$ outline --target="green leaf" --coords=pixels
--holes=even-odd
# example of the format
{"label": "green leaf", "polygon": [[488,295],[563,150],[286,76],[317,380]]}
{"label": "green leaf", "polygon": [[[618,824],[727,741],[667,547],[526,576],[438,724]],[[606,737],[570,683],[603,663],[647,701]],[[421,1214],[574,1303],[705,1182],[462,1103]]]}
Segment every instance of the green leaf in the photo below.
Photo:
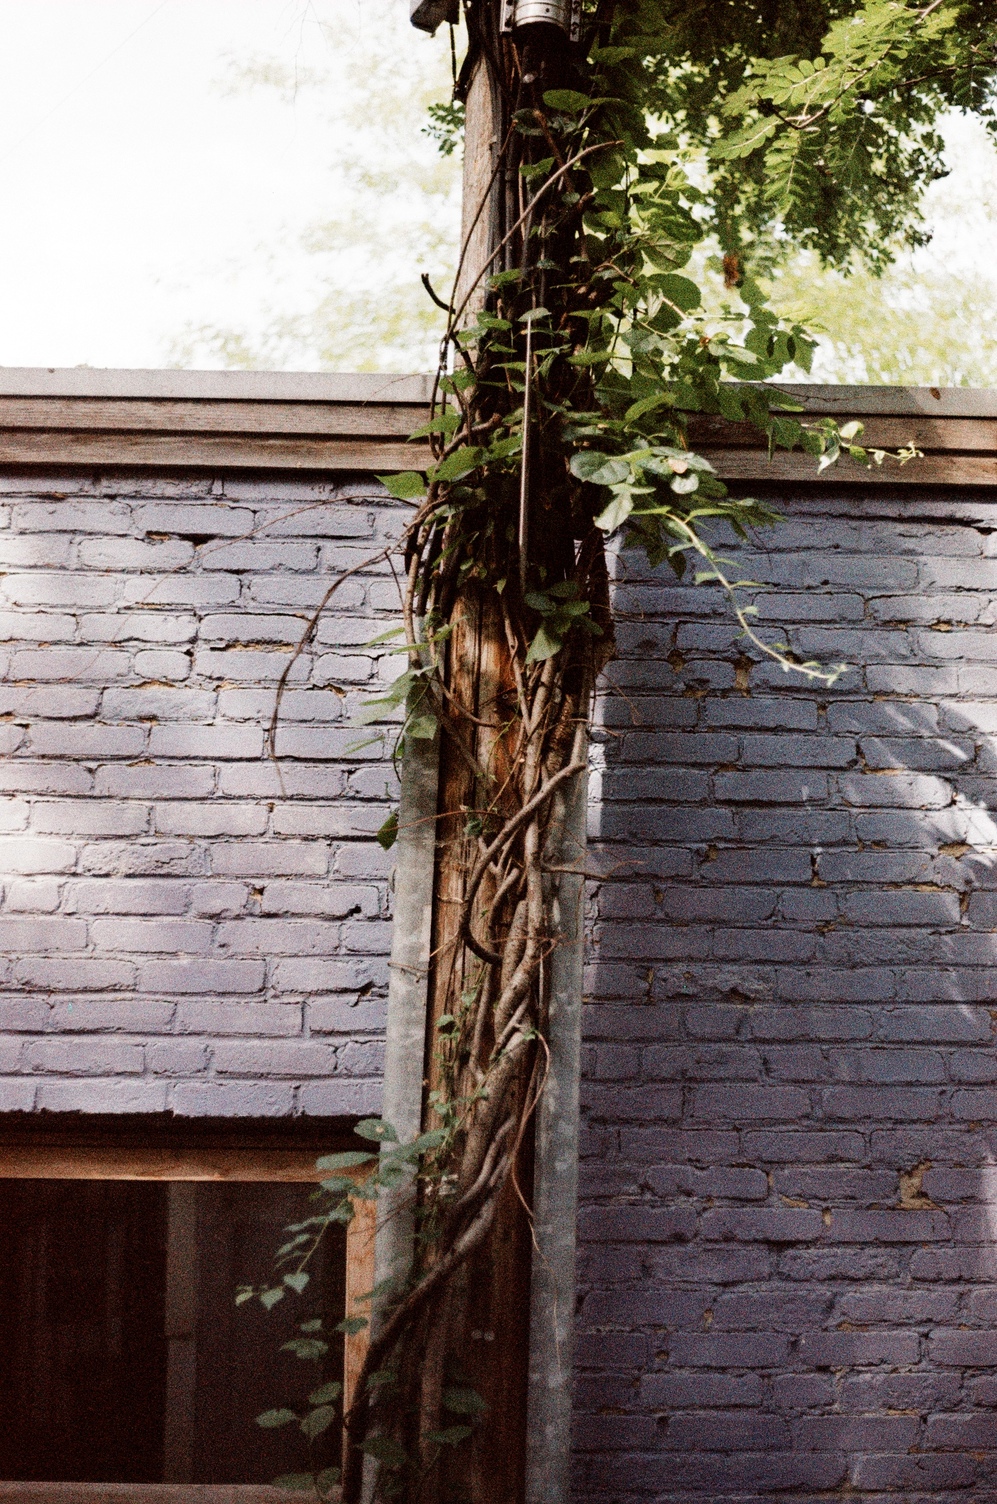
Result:
{"label": "green leaf", "polygon": [[285,1290],[279,1287],[273,1287],[262,1292],[260,1296],[261,1303],[267,1310],[271,1309],[284,1298]]}
{"label": "green leaf", "polygon": [[599,485],[611,485],[625,480],[630,470],[626,462],[614,456],[591,450],[581,450],[572,455],[570,465],[571,472],[577,479]]}
{"label": "green leaf", "polygon": [[432,478],[436,481],[454,482],[461,479],[479,467],[484,457],[484,450],[474,446],[466,446],[459,449],[435,466],[432,472]]}
{"label": "green leaf", "polygon": [[594,103],[589,96],[574,90],[565,89],[546,90],[543,96],[544,103],[550,108],[561,113],[572,114],[581,112]]}
{"label": "green leaf", "polygon": [[378,1435],[369,1438],[361,1443],[361,1450],[372,1457],[390,1467],[402,1467],[408,1460],[407,1454],[398,1442],[392,1436]]}
{"label": "green leaf", "polygon": [[683,495],[690,495],[699,489],[699,477],[693,470],[688,473],[673,475],[669,485],[676,494]]}
{"label": "green leaf", "polygon": [[622,489],[609,503],[605,509],[594,520],[595,526],[607,533],[611,533],[621,526],[633,510],[634,502],[632,493]]}
{"label": "green leaf", "polygon": [[481,1396],[472,1388],[461,1386],[444,1388],[442,1397],[444,1409],[452,1413],[463,1414],[480,1414],[486,1412],[489,1407]]}
{"label": "green leaf", "polygon": [[301,1337],[292,1339],[281,1345],[281,1351],[289,1351],[303,1361],[316,1361],[323,1357],[329,1350],[329,1344],[317,1337]]}
{"label": "green leaf", "polygon": [[272,1486],[277,1488],[294,1491],[313,1491],[315,1486],[314,1476],[310,1473],[289,1473],[281,1475],[273,1480]]}
{"label": "green leaf", "polygon": [[352,1317],[347,1317],[337,1324],[335,1329],[347,1335],[355,1335],[367,1329],[369,1322],[367,1318],[363,1317],[354,1316]]}
{"label": "green leaf", "polygon": [[431,712],[411,715],[405,725],[405,735],[415,740],[431,741],[435,737],[438,727],[437,717]]}
{"label": "green leaf", "polygon": [[347,1151],[330,1155],[323,1156],[316,1161],[316,1168],[320,1171],[333,1171],[356,1168],[364,1164],[369,1164],[377,1157],[373,1154],[365,1151]]}
{"label": "green leaf", "polygon": [[411,440],[437,434],[441,434],[449,437],[456,431],[460,422],[460,414],[451,410],[436,415],[409,436]]}
{"label": "green leaf", "polygon": [[300,1295],[303,1292],[310,1280],[308,1273],[304,1271],[297,1271],[283,1275],[283,1283]]}
{"label": "green leaf", "polygon": [[256,1417],[256,1424],[263,1429],[276,1429],[284,1426],[298,1419],[295,1412],[286,1408],[279,1408],[266,1411]]}
{"label": "green leaf", "polygon": [[341,1477],[341,1470],[336,1467],[330,1467],[320,1471],[315,1480],[318,1489],[324,1493],[338,1484]]}
{"label": "green leaf", "polygon": [[369,1141],[398,1143],[398,1138],[397,1132],[391,1124],[379,1118],[369,1118],[359,1121],[354,1130],[355,1134]]}
{"label": "green leaf", "polygon": [[334,1403],[342,1395],[342,1385],[337,1382],[329,1382],[314,1390],[309,1396],[309,1404],[316,1406]]}
{"label": "green leaf", "polygon": [[399,826],[399,812],[395,809],[387,818],[377,832],[375,838],[384,851],[389,851],[396,842]]}
{"label": "green leaf", "polygon": [[563,645],[563,637],[556,633],[549,622],[545,620],[541,625],[528,650],[526,662],[530,663],[544,661],[556,655],[561,649]]}
{"label": "green leaf", "polygon": [[336,1417],[336,1409],[331,1405],[321,1405],[311,1411],[301,1419],[300,1429],[310,1441],[320,1435],[329,1428]]}
{"label": "green leaf", "polygon": [[701,293],[699,287],[691,279],[675,274],[656,274],[650,279],[655,292],[684,312],[689,312],[699,307],[701,303]]}
{"label": "green leaf", "polygon": [[425,478],[420,472],[409,471],[391,475],[380,475],[376,478],[382,483],[392,496],[403,501],[413,501],[420,500],[426,495],[427,489]]}
{"label": "green leaf", "polygon": [[425,1439],[436,1444],[446,1446],[456,1446],[472,1434],[472,1428],[467,1426],[453,1426],[437,1432],[426,1433]]}

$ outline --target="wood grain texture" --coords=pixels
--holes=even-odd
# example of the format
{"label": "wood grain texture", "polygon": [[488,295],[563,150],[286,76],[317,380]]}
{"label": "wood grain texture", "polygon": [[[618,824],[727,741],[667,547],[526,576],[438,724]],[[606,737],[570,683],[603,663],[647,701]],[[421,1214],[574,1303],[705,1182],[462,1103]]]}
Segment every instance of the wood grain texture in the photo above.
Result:
{"label": "wood grain texture", "polygon": [[997,455],[931,454],[902,466],[892,462],[867,467],[846,458],[819,475],[815,458],[800,452],[777,451],[770,459],[765,449],[716,449],[704,444],[700,450],[712,462],[721,478],[727,481],[762,481],[817,485],[825,489],[842,484],[865,486],[994,486],[997,482]]}
{"label": "wood grain texture", "polygon": [[419,423],[424,409],[407,404],[259,401],[64,398],[48,397],[33,398],[0,396],[0,429],[101,432],[105,431],[130,432],[313,435],[326,437],[399,438],[405,441]]}
{"label": "wood grain texture", "polygon": [[0,1501],[4,1504],[288,1504],[289,1500],[306,1500],[313,1504],[316,1496],[311,1491],[301,1494],[265,1485],[139,1484],[13,1482],[0,1481]]}
{"label": "wood grain texture", "polygon": [[[362,1317],[369,1320],[371,1312],[370,1295],[375,1283],[375,1238],[377,1222],[377,1203],[373,1201],[356,1201],[354,1205],[354,1217],[347,1227],[346,1240],[346,1274],[345,1313],[347,1317]],[[343,1397],[344,1413],[350,1409],[369,1344],[369,1327],[346,1336],[344,1343],[344,1364]]]}
{"label": "wood grain texture", "polygon": [[83,431],[0,428],[0,464],[19,466],[63,466],[186,469],[328,470],[374,472],[422,469],[430,462],[429,449],[420,444],[408,445],[399,440],[372,440],[250,436],[242,437],[225,434],[180,435],[169,433],[136,432],[103,434]]}
{"label": "wood grain texture", "polygon": [[315,1166],[315,1152],[305,1149],[272,1150],[191,1148],[183,1149],[47,1146],[43,1145],[1,1145],[0,1150],[0,1179],[67,1179],[268,1182],[317,1182],[322,1176]]}

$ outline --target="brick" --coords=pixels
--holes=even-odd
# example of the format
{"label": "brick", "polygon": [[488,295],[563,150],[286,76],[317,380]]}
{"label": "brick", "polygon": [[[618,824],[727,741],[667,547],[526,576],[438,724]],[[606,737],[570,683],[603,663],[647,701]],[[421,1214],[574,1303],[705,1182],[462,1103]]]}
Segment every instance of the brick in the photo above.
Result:
{"label": "brick", "polygon": [[716,775],[715,782],[716,796],[720,801],[762,804],[803,803],[825,799],[827,795],[827,779],[825,774],[808,771],[798,774],[790,771],[770,772],[723,772]]}
{"label": "brick", "polygon": [[32,913],[55,912],[60,906],[63,885],[57,878],[27,878],[13,880],[8,885],[4,900],[4,907],[7,913],[16,912]]}
{"label": "brick", "polygon": [[[175,1082],[169,1088],[168,1102],[171,1112],[181,1117],[277,1118],[291,1116],[295,1106],[294,1088],[290,1083],[208,1080]],[[166,1085],[156,1087],[166,1095]]]}
{"label": "brick", "polygon": [[75,882],[66,886],[66,912],[88,914],[120,914],[179,915],[185,912],[189,903],[190,887],[170,881],[145,881],[139,880],[121,881],[113,880]]}
{"label": "brick", "polygon": [[171,723],[152,727],[149,748],[151,757],[229,759],[258,758],[263,755],[264,730],[262,726],[252,726],[217,724],[208,725]]}
{"label": "brick", "polygon": [[90,1077],[82,1080],[38,1080],[35,1092],[35,1106],[41,1111],[94,1114],[145,1113],[161,1113],[167,1108],[166,1086],[147,1078]]}
{"label": "brick", "polygon": [[[156,830],[165,835],[221,836],[226,835],[254,836],[263,834],[267,825],[267,810],[256,805],[231,802],[216,799],[200,803],[180,798],[174,801],[158,804],[155,809]],[[233,870],[215,866],[215,870]]]}
{"label": "brick", "polygon": [[382,1090],[380,1081],[376,1079],[352,1080],[340,1078],[303,1082],[298,1093],[299,1108],[305,1116],[354,1116],[379,1115],[381,1110]]}
{"label": "brick", "polygon": [[9,672],[12,679],[44,681],[81,680],[101,683],[126,677],[130,674],[131,659],[128,652],[84,647],[21,649],[13,653]]}
{"label": "brick", "polygon": [[[172,959],[144,962],[138,975],[142,991],[184,996],[188,995],[207,996],[214,994],[257,994],[263,989],[265,978],[265,967],[262,961],[237,961],[206,959],[189,960]],[[123,939],[122,949],[128,948]],[[198,931],[205,927],[197,926]],[[156,948],[169,949],[165,946]]]}
{"label": "brick", "polygon": [[701,1224],[702,1237],[709,1238],[786,1243],[812,1240],[820,1237],[824,1229],[820,1212],[813,1210],[766,1208],[743,1208],[719,1209],[704,1213]]}
{"label": "brick", "polygon": [[809,1367],[838,1369],[869,1366],[884,1363],[892,1365],[916,1363],[918,1359],[919,1344],[917,1336],[893,1333],[851,1332],[808,1332],[800,1336],[797,1346],[799,1356]]}
{"label": "brick", "polygon": [[191,543],[177,539],[152,543],[132,538],[95,538],[81,541],[78,551],[78,562],[85,569],[110,570],[140,570],[145,573],[157,570],[170,571],[189,565],[195,553]]}
{"label": "brick", "polygon": [[589,1207],[581,1212],[580,1227],[584,1238],[602,1241],[622,1240],[655,1243],[675,1241],[687,1241],[695,1234],[697,1221],[695,1210],[689,1207],[661,1208],[636,1205],[609,1208]]}
{"label": "brick", "polygon": [[376,888],[335,882],[309,883],[276,881],[267,883],[264,889],[261,906],[263,914],[309,914],[340,918],[359,913],[369,916],[377,916],[379,912],[379,896]]}
{"label": "brick", "polygon": [[110,688],[102,695],[101,708],[103,717],[110,721],[169,721],[190,722],[209,719],[215,715],[216,693],[202,689],[181,689],[150,685],[135,688]]}
{"label": "brick", "polygon": [[326,1041],[294,1040],[264,1042],[254,1039],[218,1040],[213,1049],[214,1066],[219,1076],[272,1077],[292,1077],[299,1078],[331,1075],[336,1068],[337,1054],[335,1047]]}
{"label": "brick", "polygon": [[264,878],[277,875],[322,875],[327,872],[329,863],[329,847],[326,841],[305,842],[288,840],[284,841],[255,841],[250,844],[215,843],[211,851],[212,870],[218,874]]}
{"label": "brick", "polygon": [[668,1344],[670,1361],[682,1368],[759,1369],[774,1368],[785,1362],[789,1352],[790,1340],[787,1335],[776,1333],[725,1333],[714,1335],[701,1335],[674,1333]]}
{"label": "brick", "polygon": [[264,1038],[275,1037],[281,1038],[300,1036],[302,1027],[302,1010],[299,1004],[261,1002],[251,998],[237,1002],[207,1000],[199,996],[195,1002],[181,997],[176,1008],[176,1025],[178,1033],[248,1036]]}
{"label": "brick", "polygon": [[50,916],[41,917],[0,917],[0,953],[16,955],[35,952],[66,951],[80,951],[87,945],[87,927],[82,921]]}
{"label": "brick", "polygon": [[35,756],[52,756],[76,758],[135,757],[142,755],[146,748],[146,730],[140,726],[70,725],[63,722],[34,724],[30,734],[30,751]]}
{"label": "brick", "polygon": [[29,1042],[24,1047],[25,1066],[29,1071],[76,1076],[133,1075],[142,1073],[144,1062],[143,1051],[140,1045],[107,1039],[76,1038],[59,1040],[51,1039]]}
{"label": "brick", "polygon": [[841,781],[841,794],[847,804],[862,807],[886,806],[915,809],[941,809],[952,801],[952,790],[944,780],[917,773],[868,773],[843,774]]}
{"label": "brick", "polygon": [[121,798],[142,798],[160,800],[208,798],[213,794],[215,786],[215,773],[213,767],[188,764],[181,766],[110,764],[97,769],[95,776],[95,794]]}
{"label": "brick", "polygon": [[212,940],[212,926],[206,922],[166,918],[145,920],[146,919],[93,919],[90,924],[90,936],[96,948],[108,952],[203,952],[210,948]]}
{"label": "brick", "polygon": [[192,667],[190,655],[184,652],[161,649],[145,649],[136,652],[133,661],[135,675],[147,680],[170,681],[181,682],[189,677]]}
{"label": "brick", "polygon": [[903,1489],[905,1499],[912,1499],[910,1488],[919,1486],[931,1490],[941,1487],[965,1488],[974,1482],[978,1473],[974,1462],[969,1456],[938,1455],[908,1456],[883,1454],[861,1457],[852,1464],[851,1480],[858,1489]]}
{"label": "brick", "polygon": [[850,1451],[867,1452],[891,1452],[906,1451],[913,1446],[920,1432],[920,1421],[915,1417],[885,1416],[809,1416],[795,1422],[793,1428],[794,1443],[802,1450],[824,1452]]}
{"label": "brick", "polygon": [[90,642],[149,642],[157,644],[176,644],[191,642],[198,633],[198,622],[196,616],[158,610],[146,612],[131,610],[123,613],[94,613],[82,615],[79,625],[81,641]]}
{"label": "brick", "polygon": [[135,966],[125,961],[96,960],[80,957],[62,960],[39,957],[28,957],[15,960],[14,978],[21,986],[54,992],[131,991],[135,984]]}

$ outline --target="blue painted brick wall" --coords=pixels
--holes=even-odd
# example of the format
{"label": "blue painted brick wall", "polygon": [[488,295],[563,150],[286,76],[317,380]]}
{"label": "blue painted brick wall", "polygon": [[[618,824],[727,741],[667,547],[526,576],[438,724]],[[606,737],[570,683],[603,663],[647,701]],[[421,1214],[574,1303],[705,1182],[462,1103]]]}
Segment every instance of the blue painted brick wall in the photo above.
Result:
{"label": "blue painted brick wall", "polygon": [[610,668],[594,750],[591,867],[606,876],[592,885],[587,989],[576,1434],[578,1498],[616,1504],[696,1500],[743,1504],[845,1497],[865,1501],[997,1501],[997,596],[997,507],[982,500],[910,492],[851,497],[826,490],[780,501],[789,520],[738,551],[737,573],[777,587],[756,597],[762,629],[800,655],[852,665],[831,690],[786,675],[745,644],[715,590],[683,586],[625,554],[617,571],[620,660]]}
{"label": "blue painted brick wall", "polygon": [[261,1117],[378,1111],[390,924],[387,857],[373,839],[394,798],[394,776],[384,749],[348,724],[362,694],[396,675],[396,658],[362,646],[394,623],[399,593],[383,560],[342,585],[290,674],[272,761],[264,744],[280,677],[334,574],[373,555],[397,529],[399,510],[373,481],[7,474],[0,490],[0,1110]]}

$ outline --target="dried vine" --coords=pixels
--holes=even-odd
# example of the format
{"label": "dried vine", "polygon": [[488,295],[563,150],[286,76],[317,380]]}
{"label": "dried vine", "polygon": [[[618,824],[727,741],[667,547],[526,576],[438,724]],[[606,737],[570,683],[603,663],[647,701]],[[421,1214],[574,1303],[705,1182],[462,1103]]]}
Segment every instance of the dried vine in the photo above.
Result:
{"label": "dried vine", "polygon": [[[371,1149],[328,1158],[325,1209],[296,1228],[281,1253],[284,1284],[302,1289],[310,1253],[331,1222],[350,1219],[353,1200],[414,1177],[419,1222],[414,1264],[401,1288],[376,1292],[379,1313],[347,1426],[341,1485],[344,1504],[360,1504],[365,1466],[377,1469],[370,1498],[433,1502],[475,1496],[472,1436],[488,1422],[481,1399],[460,1376],[461,1277],[514,1194],[528,1215],[529,1127],[546,1074],[547,964],[558,939],[552,919],[565,788],[584,767],[593,686],[614,648],[606,542],[614,534],[682,574],[690,557],[730,597],[744,633],[758,651],[811,678],[831,682],[840,669],[796,662],[784,647],[759,636],[704,528],[745,530],[777,520],[765,504],[730,494],[694,446],[692,426],[701,413],[755,424],[774,446],[801,446],[828,465],[845,452],[866,465],[886,458],[858,446],[859,425],[802,424],[790,397],[762,384],[792,362],[806,366],[813,344],[801,328],[781,325],[735,255],[726,268],[733,308],[711,323],[686,268],[706,229],[703,192],[690,181],[684,144],[648,127],[646,5],[602,0],[585,6],[582,38],[576,46],[552,27],[502,32],[497,0],[465,0],[469,45],[460,87],[484,67],[501,102],[500,147],[482,213],[495,214],[494,246],[481,267],[468,266],[468,240],[452,296],[430,419],[420,434],[433,448],[429,471],[384,478],[391,492],[414,507],[402,541],[406,673],[364,715],[370,720],[404,704],[403,741],[440,735],[462,797],[443,806],[440,836],[459,878],[449,919],[438,927],[434,965],[441,995],[425,1133],[412,1145],[398,1145],[391,1125],[374,1120],[359,1127]],[[317,1433],[332,1422],[327,1397],[300,1422]],[[372,1171],[359,1193],[352,1175],[360,1165]]]}

